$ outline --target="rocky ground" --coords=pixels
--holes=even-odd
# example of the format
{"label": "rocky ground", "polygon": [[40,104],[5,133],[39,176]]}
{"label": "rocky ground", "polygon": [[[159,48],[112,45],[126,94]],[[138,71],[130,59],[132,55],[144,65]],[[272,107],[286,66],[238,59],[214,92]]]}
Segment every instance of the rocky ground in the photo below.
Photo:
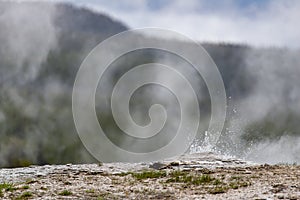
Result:
{"label": "rocky ground", "polygon": [[187,155],[174,159],[166,160],[161,162],[128,164],[121,163],[72,165],[73,164],[63,165],[31,166],[26,168],[4,169],[0,169],[0,195],[2,199],[300,199],[300,165],[260,165],[231,158],[226,158],[210,153],[202,153],[198,154]]}

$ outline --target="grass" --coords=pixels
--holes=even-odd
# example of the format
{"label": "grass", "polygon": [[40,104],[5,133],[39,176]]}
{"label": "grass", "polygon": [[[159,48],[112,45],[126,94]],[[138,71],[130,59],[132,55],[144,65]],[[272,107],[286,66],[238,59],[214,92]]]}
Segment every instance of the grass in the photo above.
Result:
{"label": "grass", "polygon": [[95,190],[93,189],[88,189],[90,190],[86,190],[86,193],[95,193]]}
{"label": "grass", "polygon": [[234,176],[230,177],[230,180],[240,180],[244,177],[240,176]]}
{"label": "grass", "polygon": [[248,187],[248,186],[252,184],[247,182],[246,182],[242,180],[238,180],[238,181],[231,182],[229,183],[229,187],[233,189],[237,189],[243,187]]}
{"label": "grass", "polygon": [[228,191],[228,188],[226,187],[216,187],[210,190],[209,191],[210,194],[219,194],[224,193]]}
{"label": "grass", "polygon": [[216,179],[207,174],[197,175],[190,175],[189,173],[181,171],[175,171],[170,174],[171,178],[167,179],[166,183],[185,183],[195,185],[199,185],[209,183],[213,181],[214,181],[215,184],[218,184],[223,183],[218,179]]}
{"label": "grass", "polygon": [[141,180],[153,178],[159,178],[166,177],[167,175],[165,171],[145,171],[141,172],[130,172],[118,174],[121,176],[126,176],[130,174],[135,178],[138,180]]}
{"label": "grass", "polygon": [[3,190],[6,191],[12,192],[12,191],[16,190],[16,189],[12,183],[1,183],[0,186],[0,197],[3,197],[4,193],[3,195]]}
{"label": "grass", "polygon": [[22,193],[21,195],[16,198],[16,200],[28,199],[29,198],[33,196],[33,194],[32,193],[27,191],[27,192]]}
{"label": "grass", "polygon": [[247,187],[252,184],[249,183],[247,182],[238,182],[239,186],[242,187]]}
{"label": "grass", "polygon": [[217,180],[216,178],[213,182],[214,185],[219,185],[224,183],[220,180],[218,178]]}
{"label": "grass", "polygon": [[229,188],[236,189],[243,187],[247,187],[252,184],[250,182],[244,181],[244,178],[246,177],[240,176],[232,176],[231,178],[230,176]]}
{"label": "grass", "polygon": [[240,187],[235,183],[231,183],[230,182],[229,187],[233,189],[238,189]]}
{"label": "grass", "polygon": [[184,183],[182,188],[186,188],[190,185],[198,186],[202,186],[208,193],[213,194],[217,194],[224,193],[231,189],[238,189],[244,187],[248,187],[252,183],[245,181],[245,177],[241,176],[232,176],[226,182],[225,175],[221,175],[220,177],[215,177],[209,174],[198,172],[185,171],[179,170],[167,172],[163,170],[150,170],[152,171],[132,172],[128,172],[119,174],[117,175],[124,176],[130,175],[137,180],[164,178],[159,181],[163,184],[176,183]]}
{"label": "grass", "polygon": [[200,176],[193,177],[193,176],[189,179],[192,179],[188,182],[186,183],[190,183],[189,182],[194,185],[199,185],[209,183],[213,181],[215,179],[208,175],[202,175]]}
{"label": "grass", "polygon": [[63,191],[59,193],[59,195],[66,196],[72,195],[72,192],[71,192],[67,190],[63,190]]}
{"label": "grass", "polygon": [[179,170],[175,170],[177,171],[172,171],[170,174],[171,177],[174,177],[185,176],[189,174],[188,172]]}
{"label": "grass", "polygon": [[36,183],[38,181],[30,178],[26,180],[25,183],[25,184],[29,184]]}
{"label": "grass", "polygon": [[22,197],[26,197],[24,198],[28,197],[31,197],[33,194],[32,193],[27,191],[28,192],[24,192],[21,196]]}
{"label": "grass", "polygon": [[102,194],[98,194],[96,198],[98,200],[114,199],[118,199],[110,193],[100,193]]}
{"label": "grass", "polygon": [[209,183],[213,183],[214,185],[218,185],[224,183],[220,180],[215,178],[207,174],[200,174],[202,175],[194,174],[192,175],[188,172],[178,170],[170,172],[171,173],[167,174],[166,171],[158,171],[150,170],[152,171],[134,172],[130,172],[118,174],[120,176],[126,176],[130,174],[135,178],[138,180],[161,178],[167,177],[168,179],[164,182],[169,183],[183,183],[195,185],[199,185]]}
{"label": "grass", "polygon": [[0,191],[4,190],[7,191],[13,191],[17,189],[13,186],[13,184],[12,183],[4,183],[0,184]]}
{"label": "grass", "polygon": [[25,185],[21,188],[24,189],[28,189],[31,188],[27,185]]}
{"label": "grass", "polygon": [[106,199],[102,196],[99,196],[98,195],[97,200],[104,200]]}

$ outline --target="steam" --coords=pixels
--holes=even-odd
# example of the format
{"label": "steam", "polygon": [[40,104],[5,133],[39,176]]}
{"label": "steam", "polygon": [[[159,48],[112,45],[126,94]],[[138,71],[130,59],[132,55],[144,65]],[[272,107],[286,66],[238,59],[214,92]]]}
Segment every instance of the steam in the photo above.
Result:
{"label": "steam", "polygon": [[288,110],[293,110],[300,113],[300,107],[299,102],[300,94],[299,87],[300,83],[299,76],[300,72],[299,69],[300,59],[297,51],[281,50],[274,50],[270,49],[269,52],[262,50],[258,50],[250,51],[247,55],[246,53],[245,61],[247,68],[246,74],[247,73],[255,78],[254,90],[249,97],[242,102],[239,109],[241,113],[245,113],[245,115],[249,121],[257,120],[269,113],[272,109],[276,109],[280,112]]}
{"label": "steam", "polygon": [[286,135],[288,136],[283,136],[277,141],[276,142],[272,141],[268,141],[260,143],[256,145],[252,148],[250,152],[248,152],[247,159],[248,159],[261,163],[268,163],[272,164],[285,163],[291,163],[289,164],[298,163],[299,165],[300,159],[299,153],[300,151],[300,137],[290,136]]}
{"label": "steam", "polygon": [[[0,2],[0,51],[1,63],[0,73],[1,101],[0,113],[3,124],[13,124],[18,122],[12,121],[6,122],[7,118],[3,109],[12,109],[6,104],[11,103],[15,109],[19,109],[19,115],[9,120],[26,119],[37,119],[41,108],[41,103],[36,93],[28,92],[26,86],[36,79],[42,67],[42,63],[47,59],[49,52],[57,47],[57,33],[54,25],[55,9],[55,5],[44,3],[28,3],[6,2]],[[14,159],[21,159],[24,157],[32,162],[36,162],[38,158],[40,142],[46,138],[45,132],[40,129],[41,124],[32,124],[28,130],[15,130],[13,134],[21,135],[21,138],[12,135],[5,139],[5,131],[1,132],[0,161],[0,165],[4,166],[12,163]]]}
{"label": "steam", "polygon": [[[245,98],[235,103],[233,107],[236,111],[235,115],[231,120],[231,125],[228,129],[231,133],[233,140],[236,144],[241,143],[240,139],[246,132],[247,125],[263,120],[266,118],[277,126],[279,130],[284,127],[294,119],[289,118],[290,114],[299,115],[300,111],[300,92],[299,88],[300,82],[299,77],[300,73],[299,68],[300,64],[299,51],[294,51],[286,49],[270,49],[251,49],[245,55],[244,59],[247,76],[253,77],[253,88],[251,93]],[[289,130],[282,130],[276,135],[268,139],[263,140],[250,146],[244,154],[245,158],[255,161],[260,162],[276,163],[281,162],[300,162],[299,153],[300,130],[297,128],[296,132]],[[263,131],[259,133],[262,136],[270,134]],[[232,152],[234,155],[239,153]]]}
{"label": "steam", "polygon": [[[41,63],[46,59],[50,50],[55,48],[57,44],[56,31],[53,22],[55,11],[54,5],[41,3],[12,3],[6,2],[0,4],[0,24],[1,28],[0,35],[0,41],[1,45],[0,52],[1,58],[4,58],[7,65],[10,65],[14,67],[1,68],[1,72],[3,70],[1,79],[9,80],[7,78],[18,74],[18,82],[24,82],[34,80],[38,74],[41,67]],[[9,74],[5,74],[4,71],[9,72]]]}

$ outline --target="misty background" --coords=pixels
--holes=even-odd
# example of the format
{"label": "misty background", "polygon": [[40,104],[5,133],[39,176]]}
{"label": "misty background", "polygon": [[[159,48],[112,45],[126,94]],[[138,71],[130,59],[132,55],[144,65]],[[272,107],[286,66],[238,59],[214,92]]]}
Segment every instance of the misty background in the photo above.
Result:
{"label": "misty background", "polygon": [[[136,150],[141,148],[140,144],[135,147],[135,142],[127,138],[116,125],[109,109],[109,96],[114,85],[122,75],[136,65],[155,62],[173,66],[185,75],[197,93],[201,115],[201,125],[198,131],[198,135],[191,149],[192,152],[212,151],[263,163],[300,162],[300,93],[299,89],[300,81],[300,30],[297,25],[300,5],[299,1],[264,1],[246,5],[238,1],[226,1],[215,6],[207,1],[138,1],[71,1],[45,3],[29,1],[24,2],[6,1],[0,2],[0,167],[27,166],[33,164],[84,163],[96,162],[83,146],[75,130],[72,113],[72,89],[77,71],[83,60],[98,43],[115,34],[133,28],[152,26],[174,29],[200,42],[216,63],[224,81],[228,103],[226,124],[217,146],[211,147],[207,142],[207,128],[211,110],[211,103],[207,89],[201,77],[188,63],[172,54],[151,49],[136,51],[118,58],[108,70],[104,79],[100,80],[96,98],[96,107],[99,122],[111,140],[118,145]],[[134,94],[129,105],[133,119],[139,124],[149,124],[148,109],[154,103],[162,104],[167,109],[168,121],[161,133],[167,137],[158,143],[154,140],[149,146],[141,145],[147,151],[164,144],[174,135],[180,119],[180,110],[176,97],[165,88],[152,86],[139,88]],[[154,40],[167,43],[179,48],[183,46],[188,49],[189,44],[174,38],[154,37],[139,35],[131,39],[133,43],[142,40]],[[169,75],[157,73],[157,78],[167,79]],[[108,55],[114,53],[113,48],[107,51]]]}

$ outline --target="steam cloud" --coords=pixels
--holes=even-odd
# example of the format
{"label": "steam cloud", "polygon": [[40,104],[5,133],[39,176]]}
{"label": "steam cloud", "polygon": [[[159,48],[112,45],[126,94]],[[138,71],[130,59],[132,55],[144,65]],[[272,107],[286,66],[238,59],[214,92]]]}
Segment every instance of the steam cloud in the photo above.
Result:
{"label": "steam cloud", "polygon": [[1,70],[7,70],[11,74],[1,73],[1,79],[8,80],[8,77],[18,74],[18,81],[29,81],[34,79],[38,74],[41,64],[46,58],[50,50],[55,48],[57,43],[56,30],[53,22],[55,11],[55,6],[51,4],[37,3],[11,3],[7,2],[5,3],[1,3],[0,12],[0,24],[1,28],[0,35],[0,41],[1,45],[0,52],[1,58],[4,58],[6,62],[11,64],[14,68],[10,67],[9,70],[2,67]]}
{"label": "steam cloud", "polygon": [[[54,25],[55,6],[51,4],[41,3],[29,3],[1,2],[0,7],[0,49],[1,65],[0,72],[1,100],[4,106],[10,101],[16,106],[25,117],[34,118],[38,117],[39,113],[40,103],[37,97],[34,97],[34,94],[30,94],[30,101],[27,94],[23,92],[21,88],[25,85],[35,80],[38,75],[41,68],[42,64],[46,59],[50,51],[57,46],[57,31]],[[2,139],[5,137],[4,132],[1,133],[0,160],[1,165],[7,165],[8,159],[14,159],[14,157],[23,156],[29,159],[33,162],[37,162],[40,141],[46,139],[43,131],[39,129],[40,123],[31,128],[30,134],[25,134],[25,130],[20,130],[20,134],[24,137],[23,141],[13,136],[7,141]],[[2,111],[3,107],[1,107],[0,112],[1,118],[0,122],[8,124],[18,122],[5,122],[6,118]],[[10,100],[7,103],[5,98]]]}
{"label": "steam cloud", "polygon": [[[267,52],[260,50],[251,51],[246,54],[245,61],[247,70],[247,74],[251,75],[255,78],[254,89],[250,95],[235,106],[239,112],[239,118],[246,120],[247,123],[263,120],[267,116],[276,123],[277,128],[284,127],[294,119],[289,118],[289,114],[300,115],[300,92],[299,88],[300,82],[299,78],[300,72],[300,64],[299,51],[292,51],[285,49],[283,50],[275,50]],[[281,130],[281,136],[274,141],[266,141],[252,147],[247,158],[257,161],[274,163],[279,162],[300,162],[299,151],[300,140],[299,129],[292,133],[289,130]],[[267,133],[261,132],[262,135]],[[239,124],[243,127],[243,123]],[[288,135],[293,134],[293,136]]]}

